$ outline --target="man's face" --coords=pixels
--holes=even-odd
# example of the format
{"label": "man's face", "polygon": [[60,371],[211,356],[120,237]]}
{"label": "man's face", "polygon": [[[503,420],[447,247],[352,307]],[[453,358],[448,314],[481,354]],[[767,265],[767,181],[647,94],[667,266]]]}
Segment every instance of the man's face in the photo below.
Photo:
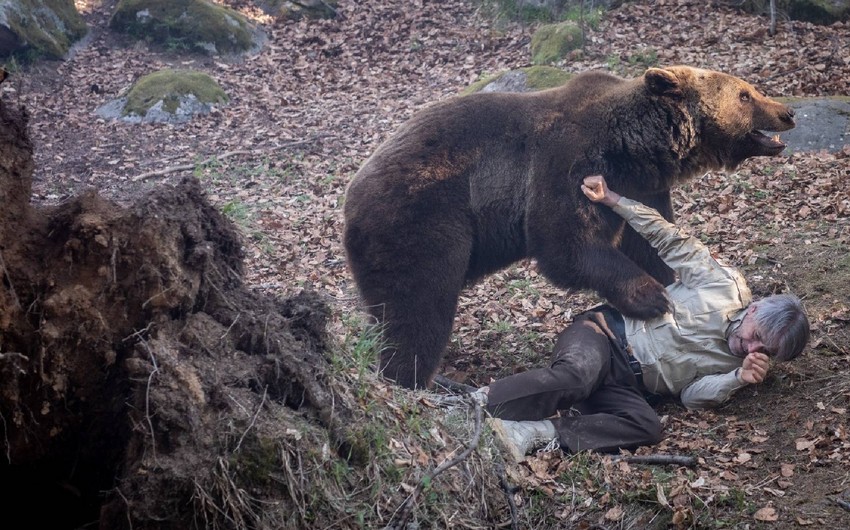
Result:
{"label": "man's face", "polygon": [[761,339],[761,335],[754,317],[757,307],[755,304],[751,304],[748,309],[746,314],[737,329],[731,332],[727,340],[730,350],[734,355],[744,359],[749,353],[759,351],[771,355],[767,348]]}

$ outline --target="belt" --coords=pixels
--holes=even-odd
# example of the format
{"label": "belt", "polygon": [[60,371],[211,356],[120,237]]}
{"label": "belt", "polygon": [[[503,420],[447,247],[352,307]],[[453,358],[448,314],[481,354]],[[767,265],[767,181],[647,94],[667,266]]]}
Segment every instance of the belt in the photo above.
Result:
{"label": "belt", "polygon": [[615,336],[622,350],[627,353],[628,363],[640,386],[640,388],[645,389],[643,381],[643,374],[641,365],[638,359],[633,355],[633,351],[627,340],[625,330],[625,323],[621,313],[611,306],[607,304],[603,304],[590,310],[602,314],[611,331]]}

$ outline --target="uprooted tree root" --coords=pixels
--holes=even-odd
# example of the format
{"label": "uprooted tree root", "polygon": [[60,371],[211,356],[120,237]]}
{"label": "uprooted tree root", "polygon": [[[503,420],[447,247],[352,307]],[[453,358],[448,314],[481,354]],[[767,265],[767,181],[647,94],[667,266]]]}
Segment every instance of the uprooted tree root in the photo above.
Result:
{"label": "uprooted tree root", "polygon": [[[406,393],[370,380],[363,392],[362,377],[339,360],[325,331],[330,310],[317,294],[305,291],[285,300],[261,296],[242,285],[242,251],[234,227],[208,203],[196,179],[158,188],[125,207],[90,192],[54,207],[31,206],[32,147],[26,132],[26,113],[0,104],[0,414],[3,456],[0,466],[4,517],[36,527],[126,529],[361,527],[386,524],[428,469],[451,457],[466,440],[453,441],[452,430],[431,421],[417,406],[398,408]],[[424,490],[431,501],[414,512],[422,527],[441,527],[504,519],[507,509],[487,463],[477,454]],[[457,431],[469,437],[470,419],[455,422]],[[413,435],[431,440],[411,442],[404,432],[419,429]],[[30,511],[33,498],[45,508]]]}

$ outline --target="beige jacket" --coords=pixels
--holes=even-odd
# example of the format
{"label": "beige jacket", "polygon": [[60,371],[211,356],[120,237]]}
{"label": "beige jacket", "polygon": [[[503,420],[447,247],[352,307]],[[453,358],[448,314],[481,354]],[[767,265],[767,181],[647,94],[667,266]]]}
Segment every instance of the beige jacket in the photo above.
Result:
{"label": "beige jacket", "polygon": [[678,280],[667,288],[674,311],[649,321],[625,318],[627,338],[635,356],[642,364],[644,382],[648,390],[661,394],[677,396],[687,408],[709,408],[726,401],[734,391],[746,385],[737,378],[737,370],[744,360],[730,353],[726,339],[728,332],[737,327],[744,315],[744,310],[751,301],[751,294],[742,275],[735,269],[720,264],[698,238],[686,234],[663,218],[653,209],[626,198],[622,198],[613,209],[658,250],[660,257],[678,274]]}

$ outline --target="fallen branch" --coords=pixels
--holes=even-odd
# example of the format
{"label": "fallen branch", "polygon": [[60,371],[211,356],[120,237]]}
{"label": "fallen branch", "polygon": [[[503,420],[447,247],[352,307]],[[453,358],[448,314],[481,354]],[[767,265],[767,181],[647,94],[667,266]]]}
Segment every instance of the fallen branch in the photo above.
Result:
{"label": "fallen branch", "polygon": [[509,484],[507,478],[503,462],[498,462],[493,465],[499,479],[499,483],[505,495],[510,508],[511,518],[511,530],[517,530],[519,529],[517,507],[513,497],[518,488]]}
{"label": "fallen branch", "polygon": [[[203,165],[211,162],[215,160],[222,160],[233,156],[242,155],[250,155],[254,156],[267,153],[267,150],[235,150],[212,156],[201,162],[196,162],[177,165],[164,168],[143,173],[132,178],[133,182],[144,180],[152,177],[164,175],[180,171],[191,170],[199,165]],[[325,134],[318,134],[307,140],[296,141],[287,143],[274,147],[274,149],[281,149],[295,147],[308,144],[331,135]]]}
{"label": "fallen branch", "polygon": [[842,508],[847,511],[850,511],[850,502],[844,500],[836,497],[831,499],[836,503],[836,504]]}
{"label": "fallen branch", "polygon": [[635,455],[631,456],[623,455],[616,455],[612,456],[612,461],[624,461],[630,464],[663,465],[674,465],[690,467],[696,466],[698,460],[694,457],[677,455]]}
{"label": "fallen branch", "polygon": [[436,375],[434,379],[435,388],[442,388],[452,392],[464,394],[473,392],[477,390],[477,388],[466,384],[454,381],[442,375]]}
{"label": "fallen branch", "polygon": [[474,407],[475,415],[475,427],[473,436],[465,450],[451,459],[445,461],[423,477],[419,482],[414,490],[396,511],[398,514],[395,524],[391,523],[384,528],[384,530],[401,530],[407,527],[407,523],[411,516],[417,500],[419,496],[426,486],[432,483],[433,479],[446,470],[464,461],[473,451],[478,445],[482,431],[483,421],[483,411],[482,406],[477,401],[471,400]]}

